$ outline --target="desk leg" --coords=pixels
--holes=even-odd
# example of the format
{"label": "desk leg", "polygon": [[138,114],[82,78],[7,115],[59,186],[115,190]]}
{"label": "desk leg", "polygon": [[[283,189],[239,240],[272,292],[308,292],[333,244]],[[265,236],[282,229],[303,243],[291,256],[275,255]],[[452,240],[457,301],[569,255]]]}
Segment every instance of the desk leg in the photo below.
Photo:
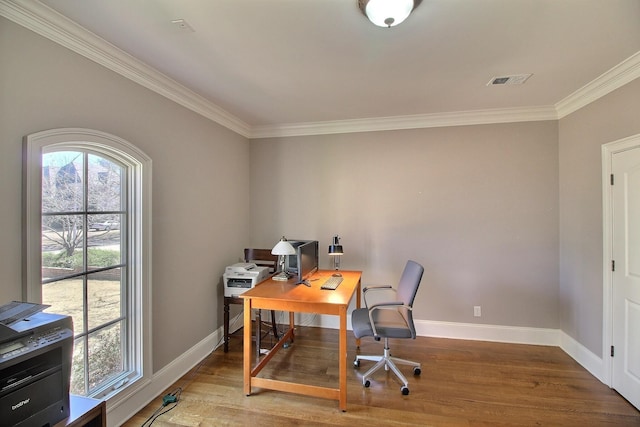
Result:
{"label": "desk leg", "polygon": [[224,352],[227,353],[229,348],[229,327],[230,329],[229,320],[229,313],[230,309],[229,304],[229,299],[228,297],[224,297],[224,332],[223,330],[224,336]]}
{"label": "desk leg", "polygon": [[243,349],[243,368],[244,388],[244,392],[247,397],[251,394],[251,346],[252,342],[251,321],[251,299],[247,297],[244,301],[244,328],[243,334],[244,338]]}
{"label": "desk leg", "polygon": [[[361,280],[359,280],[356,289],[356,309],[362,308],[361,307]],[[361,340],[362,339],[358,338],[356,340],[356,346],[358,350],[360,348]]]}
{"label": "desk leg", "polygon": [[256,361],[258,361],[261,355],[261,346],[262,330],[261,309],[258,309],[256,315],[256,323],[255,321],[256,329]]}
{"label": "desk leg", "polygon": [[272,331],[275,339],[277,342],[279,339],[279,333],[277,327],[275,312],[275,310],[271,310],[271,311]]}
{"label": "desk leg", "polygon": [[346,411],[347,401],[347,307],[343,307],[340,311],[339,347],[339,407],[344,412]]}
{"label": "desk leg", "polygon": [[295,321],[295,313],[293,312],[289,312],[289,326],[291,333],[291,343],[295,342],[294,341]]}

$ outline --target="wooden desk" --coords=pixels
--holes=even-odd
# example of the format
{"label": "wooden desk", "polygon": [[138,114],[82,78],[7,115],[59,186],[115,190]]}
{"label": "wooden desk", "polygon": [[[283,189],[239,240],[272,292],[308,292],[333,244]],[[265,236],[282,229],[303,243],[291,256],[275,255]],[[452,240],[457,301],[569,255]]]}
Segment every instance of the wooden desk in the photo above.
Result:
{"label": "wooden desk", "polygon": [[[356,308],[360,307],[361,271],[340,271],[344,279],[336,290],[323,290],[319,287],[336,271],[330,270],[320,270],[310,278],[311,288],[304,285],[295,285],[295,278],[287,282],[275,281],[270,278],[239,296],[244,300],[244,338],[243,359],[244,391],[247,396],[251,395],[252,386],[269,389],[338,400],[340,409],[346,412],[347,387],[347,312],[351,299],[356,295]],[[294,340],[294,312],[336,315],[340,317],[339,344],[339,388],[332,388],[315,386],[257,377],[259,373],[274,355],[288,342]],[[262,360],[258,360],[255,367],[251,368],[251,343],[252,339],[251,324],[251,312],[252,308],[289,311],[289,329]]]}

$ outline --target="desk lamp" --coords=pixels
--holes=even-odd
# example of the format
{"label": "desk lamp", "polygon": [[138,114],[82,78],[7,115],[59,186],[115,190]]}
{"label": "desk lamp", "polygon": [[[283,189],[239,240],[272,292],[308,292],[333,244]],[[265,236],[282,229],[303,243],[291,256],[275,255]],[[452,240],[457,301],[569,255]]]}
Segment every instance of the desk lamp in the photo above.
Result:
{"label": "desk lamp", "polygon": [[296,251],[294,247],[288,242],[284,236],[283,236],[279,242],[274,246],[271,252],[274,255],[279,255],[279,264],[281,265],[280,272],[272,277],[273,280],[281,281],[285,281],[289,280],[289,275],[286,271],[285,266],[285,257],[289,255],[295,255]]}
{"label": "desk lamp", "polygon": [[339,271],[340,263],[340,256],[343,255],[343,248],[339,241],[340,239],[338,235],[333,236],[333,244],[329,246],[328,253],[329,255],[333,256],[334,269]]}

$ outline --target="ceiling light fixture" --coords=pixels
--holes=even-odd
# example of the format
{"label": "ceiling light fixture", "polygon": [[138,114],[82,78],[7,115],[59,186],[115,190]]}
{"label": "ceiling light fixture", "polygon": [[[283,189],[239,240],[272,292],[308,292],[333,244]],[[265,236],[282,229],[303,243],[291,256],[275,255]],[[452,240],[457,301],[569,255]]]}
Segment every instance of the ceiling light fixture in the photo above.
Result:
{"label": "ceiling light fixture", "polygon": [[365,16],[374,24],[381,27],[390,27],[395,26],[403,22],[410,14],[423,0],[358,0],[358,6]]}

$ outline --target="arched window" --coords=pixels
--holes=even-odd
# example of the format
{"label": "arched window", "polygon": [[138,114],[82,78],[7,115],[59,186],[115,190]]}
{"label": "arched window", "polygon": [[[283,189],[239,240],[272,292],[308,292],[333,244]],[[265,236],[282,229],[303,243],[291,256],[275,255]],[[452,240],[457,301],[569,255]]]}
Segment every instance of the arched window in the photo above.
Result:
{"label": "arched window", "polygon": [[24,212],[25,252],[24,287],[26,300],[50,305],[47,311],[72,316],[74,326],[74,346],[71,380],[71,393],[100,398],[111,397],[145,376],[145,371],[150,369],[150,257],[151,161],[143,152],[124,140],[102,132],[84,129],[57,129],[29,135],[25,139],[25,201]]}

